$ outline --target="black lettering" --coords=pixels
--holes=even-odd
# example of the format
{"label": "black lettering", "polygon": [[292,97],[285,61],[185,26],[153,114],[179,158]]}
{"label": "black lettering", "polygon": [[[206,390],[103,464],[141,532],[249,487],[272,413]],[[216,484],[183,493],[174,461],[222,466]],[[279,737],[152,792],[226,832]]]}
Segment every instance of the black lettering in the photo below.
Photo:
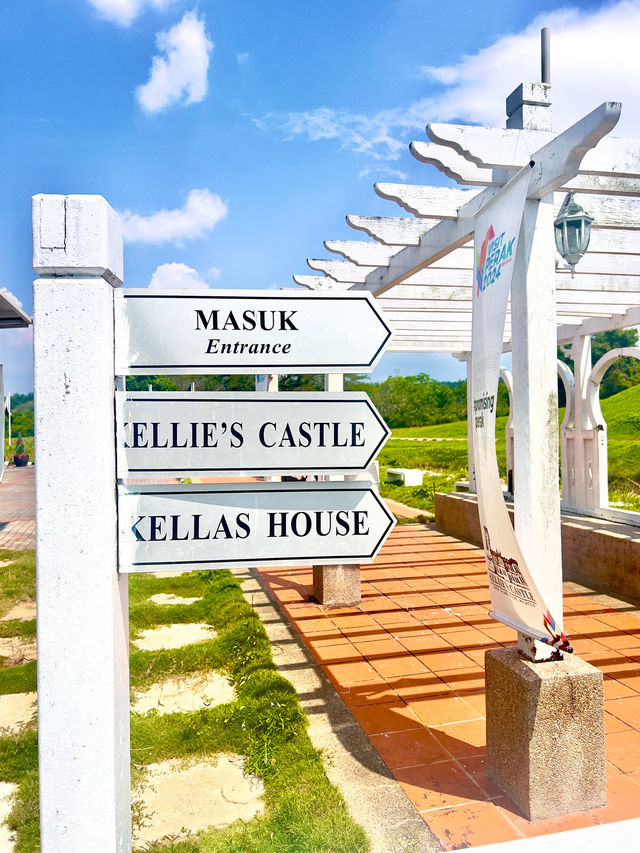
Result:
{"label": "black lettering", "polygon": [[235,319],[235,317],[232,311],[229,311],[228,315],[222,328],[222,330],[226,330],[230,328],[236,331],[238,331],[240,328],[238,324]]}
{"label": "black lettering", "polygon": [[139,516],[137,521],[133,524],[131,529],[134,534],[136,541],[147,541],[138,529],[138,525],[147,517],[145,516]]}
{"label": "black lettering", "polygon": [[255,329],[256,325],[255,317],[254,316],[254,312],[250,310],[243,311],[243,330],[251,330]]}
{"label": "black lettering", "polygon": [[198,424],[191,422],[191,447],[195,448],[199,447],[198,443],[197,434]]}
{"label": "black lettering", "polygon": [[[312,524],[311,518],[308,513],[300,511],[294,514],[291,519],[291,529],[294,535],[299,536],[306,536],[310,532]],[[304,532],[299,532],[298,521],[302,517],[305,523]]]}
{"label": "black lettering", "polygon": [[348,511],[338,511],[336,515],[336,531],[338,536],[345,536],[349,534]]}
{"label": "black lettering", "polygon": [[209,448],[217,446],[217,440],[214,439],[214,431],[217,424],[208,422],[203,424],[203,448]]}
{"label": "black lettering", "polygon": [[208,346],[206,352],[208,354],[214,354],[218,352],[218,344],[220,343],[220,339],[209,339]]}
{"label": "black lettering", "polygon": [[275,444],[275,440],[272,444],[267,443],[265,435],[265,431],[267,427],[272,426],[275,431],[276,424],[272,422],[267,422],[262,424],[259,431],[259,440],[261,444],[265,447],[273,447]]}
{"label": "black lettering", "polygon": [[242,432],[242,423],[238,422],[232,422],[230,426],[231,437],[230,446],[233,448],[242,447],[244,440]]}
{"label": "black lettering", "polygon": [[299,446],[305,448],[310,447],[312,438],[310,431],[310,426],[311,426],[309,422],[302,422],[299,426],[299,435],[302,437],[299,441]]}
{"label": "black lettering", "polygon": [[236,534],[236,538],[242,539],[246,539],[250,534],[249,517],[249,513],[239,513],[236,519],[236,523],[239,529],[244,535],[241,535],[239,531]]}
{"label": "black lettering", "polygon": [[360,447],[364,446],[365,442],[362,436],[361,432],[364,427],[364,423],[358,422],[357,423],[351,422],[351,446],[356,447]]}
{"label": "black lettering", "polygon": [[335,422],[332,424],[333,428],[333,447],[346,447],[349,442],[345,439],[341,444],[339,440],[340,436],[340,422]]}
{"label": "black lettering", "polygon": [[329,422],[319,422],[315,424],[315,425],[319,433],[319,437],[318,446],[322,447],[326,447],[325,436],[325,432],[329,426]]}
{"label": "black lettering", "polygon": [[295,447],[295,442],[289,424],[286,424],[278,447],[288,446],[289,447]]}
{"label": "black lettering", "polygon": [[[315,515],[316,517],[316,533],[320,536],[326,536],[330,534],[332,525],[331,513],[329,512],[316,511]],[[327,524],[326,529],[323,533],[322,520],[323,516],[327,516]]]}
{"label": "black lettering", "polygon": [[179,422],[171,422],[172,432],[172,448],[183,448],[187,447],[187,440],[182,444],[178,444],[178,432]]}
{"label": "black lettering", "polygon": [[289,353],[291,349],[291,344],[289,343],[282,345],[282,353],[285,354]]}
{"label": "black lettering", "polygon": [[179,523],[180,515],[171,515],[171,534],[170,539],[174,541],[183,541],[189,539],[188,533],[183,536],[179,536]]}
{"label": "black lettering", "polygon": [[193,540],[205,540],[210,539],[210,531],[205,535],[200,535],[200,522],[203,516],[199,514],[193,514]]}
{"label": "black lettering", "polygon": [[[259,311],[260,324],[260,328],[265,331],[270,331],[274,329],[275,323],[275,311]],[[271,324],[267,326],[267,315],[270,314]]]}
{"label": "black lettering", "polygon": [[369,529],[363,529],[368,516],[368,511],[360,510],[354,510],[354,535],[366,535],[369,533]]}
{"label": "black lettering", "polygon": [[225,539],[233,538],[232,537],[228,524],[224,515],[221,515],[218,525],[214,534],[212,538],[217,539],[221,533],[223,534]]}
{"label": "black lettering", "polygon": [[289,312],[283,311],[280,312],[280,330],[298,330],[291,320],[291,318],[298,312],[294,310]]}
{"label": "black lettering", "polygon": [[162,531],[162,526],[166,521],[166,516],[154,516],[150,516],[150,534],[149,541],[166,541],[166,532],[164,535],[160,535]]}
{"label": "black lettering", "polygon": [[159,422],[152,422],[152,448],[164,448],[168,447],[168,441],[167,439],[163,445],[159,443],[158,431],[160,426]]}
{"label": "black lettering", "polygon": [[[286,528],[287,530],[287,514],[284,512],[268,512],[269,520],[269,532],[268,536],[271,538],[278,536],[283,538],[287,536]],[[279,527],[280,532],[276,533],[276,527]],[[279,516],[279,520],[276,520],[276,516]]]}
{"label": "black lettering", "polygon": [[201,329],[200,322],[206,331],[209,327],[210,322],[211,324],[211,330],[218,330],[218,310],[213,310],[211,311],[208,318],[206,318],[204,313],[201,309],[196,309],[196,331]]}
{"label": "black lettering", "polygon": [[146,438],[144,434],[147,428],[147,423],[133,423],[133,447],[138,448],[142,447],[143,448],[148,446]]}

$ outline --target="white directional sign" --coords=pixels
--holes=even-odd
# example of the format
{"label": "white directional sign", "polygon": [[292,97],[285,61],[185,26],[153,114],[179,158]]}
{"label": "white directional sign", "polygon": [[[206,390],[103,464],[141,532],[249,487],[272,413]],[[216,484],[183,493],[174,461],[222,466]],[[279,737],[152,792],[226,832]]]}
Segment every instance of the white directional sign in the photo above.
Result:
{"label": "white directional sign", "polygon": [[367,292],[326,294],[303,292],[172,290],[157,292],[147,289],[124,289],[115,292],[116,328],[116,374],[179,373],[319,373],[373,370],[393,332],[371,295]]}
{"label": "white directional sign", "polygon": [[364,393],[175,392],[119,392],[116,396],[117,426],[117,464],[119,477],[208,475],[217,473],[260,474],[335,472],[364,469],[376,456],[391,432]]}
{"label": "white directional sign", "polygon": [[292,565],[296,563],[339,564],[345,562],[358,563],[372,560],[396,521],[370,484],[355,482],[330,483],[273,483],[203,486],[199,485],[120,487],[118,503],[119,546],[119,570],[124,573],[181,569]]}

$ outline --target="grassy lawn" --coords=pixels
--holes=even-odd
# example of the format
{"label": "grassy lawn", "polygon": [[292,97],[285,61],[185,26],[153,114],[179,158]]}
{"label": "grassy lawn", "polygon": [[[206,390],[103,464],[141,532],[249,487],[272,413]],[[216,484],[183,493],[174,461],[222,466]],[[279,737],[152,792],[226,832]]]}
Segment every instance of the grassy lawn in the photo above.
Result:
{"label": "grassy lawn", "polygon": [[[456,480],[467,478],[467,421],[458,421],[452,423],[393,430],[392,436],[379,455],[381,481],[381,492],[384,496],[432,513],[434,505],[433,491],[452,491]],[[600,402],[607,426],[610,502],[615,506],[640,511],[640,386],[635,386]],[[423,487],[408,487],[385,484],[384,479],[388,467],[419,468],[430,472],[425,478]],[[506,444],[505,435],[506,417],[496,418],[496,449],[500,474],[503,479],[506,475]],[[416,438],[449,439],[445,441],[415,441]],[[562,407],[559,411],[559,424],[563,419],[565,411]]]}
{"label": "grassy lawn", "polygon": [[[165,840],[162,845],[145,845],[143,850],[182,853],[365,853],[370,847],[363,830],[350,819],[340,793],[327,780],[318,751],[313,748],[306,733],[306,720],[292,685],[277,673],[272,659],[270,645],[259,617],[243,597],[238,583],[228,571],[190,573],[173,579],[139,575],[130,577],[130,631],[133,638],[143,629],[159,625],[201,622],[216,628],[217,638],[173,650],[143,651],[132,645],[130,663],[132,692],[169,677],[216,670],[227,675],[235,686],[237,698],[227,704],[186,713],[160,714],[154,711],[131,715],[132,777],[139,784],[148,764],[171,758],[182,759],[228,752],[247,756],[246,770],[264,779],[265,812],[246,823],[237,821],[227,828],[203,833],[198,837]],[[35,719],[16,734],[0,733],[0,780],[20,784],[9,822],[10,828],[17,833],[17,853],[33,853],[39,849],[37,774],[37,733]],[[16,599],[34,596],[34,552],[0,552],[0,560],[13,560],[0,574],[0,613],[6,612]],[[35,663],[16,667],[0,666],[0,693],[35,690]],[[156,605],[147,599],[158,592],[202,599],[189,605]],[[133,786],[134,818],[144,820]]]}

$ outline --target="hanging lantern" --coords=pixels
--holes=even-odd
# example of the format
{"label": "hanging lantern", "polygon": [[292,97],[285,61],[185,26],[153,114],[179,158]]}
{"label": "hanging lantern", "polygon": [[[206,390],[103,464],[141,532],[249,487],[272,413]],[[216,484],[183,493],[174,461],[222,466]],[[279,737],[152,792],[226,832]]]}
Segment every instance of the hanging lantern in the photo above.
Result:
{"label": "hanging lantern", "polygon": [[589,244],[592,222],[594,221],[574,199],[574,192],[569,192],[565,198],[554,223],[555,239],[557,250],[562,257],[572,268],[572,275],[575,271],[575,266],[586,252]]}

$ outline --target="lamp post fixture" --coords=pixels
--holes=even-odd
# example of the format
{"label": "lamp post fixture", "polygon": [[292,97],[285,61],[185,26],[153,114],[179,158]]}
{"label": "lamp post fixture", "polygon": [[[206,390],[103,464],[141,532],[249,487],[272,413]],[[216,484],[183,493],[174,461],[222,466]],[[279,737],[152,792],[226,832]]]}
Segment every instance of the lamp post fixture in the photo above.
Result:
{"label": "lamp post fixture", "polygon": [[572,278],[575,273],[575,266],[586,252],[590,241],[591,225],[594,220],[575,200],[573,192],[569,192],[565,198],[554,223],[555,241],[558,252],[562,257],[572,268]]}

